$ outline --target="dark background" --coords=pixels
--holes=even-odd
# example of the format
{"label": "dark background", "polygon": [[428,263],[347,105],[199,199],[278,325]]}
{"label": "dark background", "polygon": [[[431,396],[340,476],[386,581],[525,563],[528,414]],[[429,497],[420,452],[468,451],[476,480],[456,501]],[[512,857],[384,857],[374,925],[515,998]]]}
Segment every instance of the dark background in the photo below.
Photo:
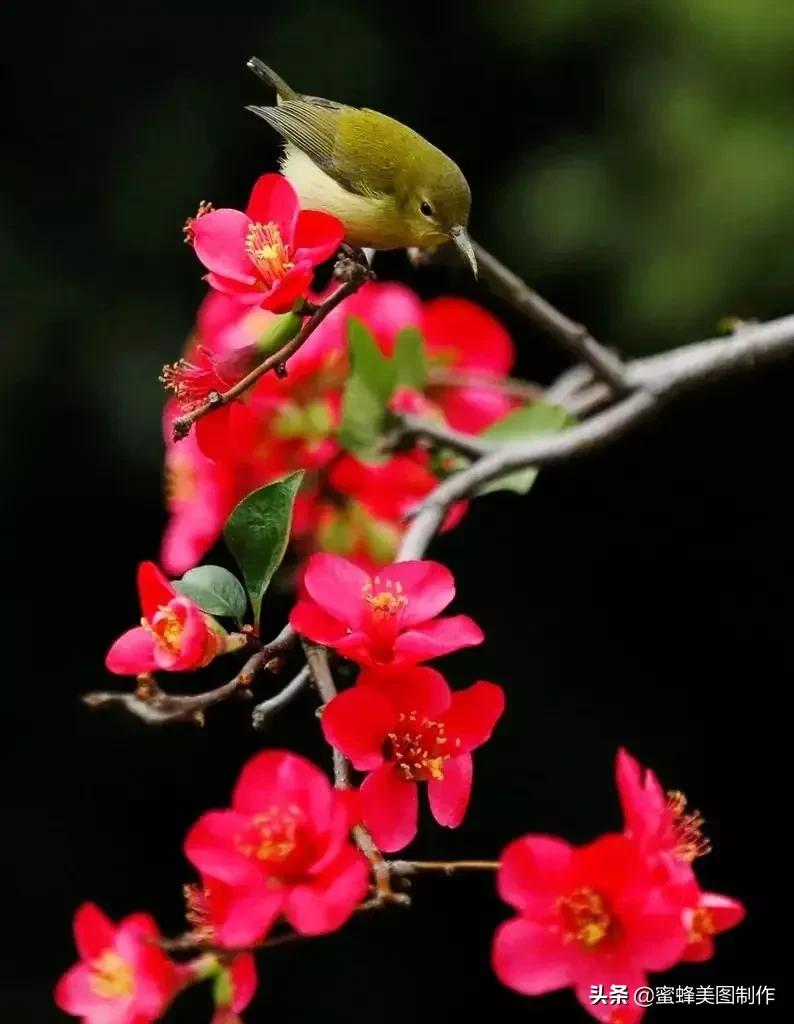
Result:
{"label": "dark background", "polygon": [[[132,578],[138,560],[155,556],[164,519],[160,494],[159,367],[176,356],[202,292],[197,263],[180,245],[180,224],[202,198],[239,206],[258,172],[275,167],[275,140],[242,106],[263,98],[244,61],[256,52],[304,90],[382,109],[415,126],[460,161],[474,189],[472,233],[569,312],[630,355],[708,336],[726,313],[766,318],[792,311],[794,8],[771,0],[423,2],[172,5],[143,1],[131,6],[5,4],[0,20],[4,103],[0,161],[0,446],[3,542],[3,956],[0,962],[0,1019],[40,1023],[64,1019],[51,1003],[51,984],[74,957],[69,922],[78,902],[93,898],[115,917],[148,908],[171,933],[180,929],[180,885],[190,874],[179,849],[187,826],[206,808],[222,805],[243,760],[266,742],[325,759],[308,696],[263,737],[253,735],[242,703],[216,709],[205,728],[150,729],[120,714],[89,713],[77,695],[108,684],[102,663],[107,644],[138,615]],[[790,802],[782,777],[790,734],[792,523],[790,398],[794,372],[784,365],[691,395],[646,428],[597,457],[544,472],[529,498],[492,497],[475,506],[462,527],[432,549],[457,572],[461,609],[483,624],[488,643],[443,665],[454,685],[489,677],[506,686],[510,709],[494,741],[478,755],[474,803],[462,830],[425,829],[412,850],[418,857],[492,856],[522,831],[545,831],[583,842],[620,824],[611,773],[615,748],[623,743],[705,813],[715,851],[699,865],[704,884],[747,901],[748,921],[720,940],[717,959],[653,979],[672,984],[781,984],[776,951],[791,931]],[[359,920],[332,937],[270,951],[261,957],[261,990],[246,1020],[321,1019],[329,1021],[585,1020],[570,992],[528,1001],[497,984],[488,964],[491,931],[506,915],[486,877],[416,882],[414,909]],[[396,254],[381,260],[381,275],[403,278],[427,295],[453,291],[475,295],[506,319],[518,344],[521,374],[546,381],[565,364],[547,342],[460,277],[441,270],[416,274]],[[659,1008],[650,1020],[708,1013],[722,1020],[778,1017],[786,992],[774,1008]],[[169,1021],[207,1021],[210,1007],[200,993],[180,1000]],[[276,598],[266,611],[275,633],[289,606]]]}

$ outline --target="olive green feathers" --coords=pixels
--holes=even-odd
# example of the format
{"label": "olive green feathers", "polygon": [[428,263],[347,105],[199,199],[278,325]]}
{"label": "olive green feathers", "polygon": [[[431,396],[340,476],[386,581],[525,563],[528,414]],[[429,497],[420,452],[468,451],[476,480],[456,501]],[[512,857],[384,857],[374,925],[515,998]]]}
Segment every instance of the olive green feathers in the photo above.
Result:
{"label": "olive green feathers", "polygon": [[471,202],[470,189],[459,167],[445,154],[407,126],[382,113],[297,93],[259,59],[251,58],[248,66],[277,91],[278,106],[251,106],[247,108],[269,123],[287,142],[281,171],[290,179],[304,205],[334,214],[345,224],[349,241],[378,248],[436,245],[451,238],[472,259],[466,230]]}

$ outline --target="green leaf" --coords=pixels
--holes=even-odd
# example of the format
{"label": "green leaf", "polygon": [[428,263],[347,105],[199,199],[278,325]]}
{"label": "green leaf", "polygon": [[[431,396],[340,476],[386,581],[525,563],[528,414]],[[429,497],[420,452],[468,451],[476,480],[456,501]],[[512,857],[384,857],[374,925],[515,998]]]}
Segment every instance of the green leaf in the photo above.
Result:
{"label": "green leaf", "polygon": [[303,478],[303,472],[297,472],[283,479],[256,490],[243,499],[231,513],[224,531],[225,541],[242,572],[257,624],[260,616],[262,598],[283,558],[289,539],[295,497]]}
{"label": "green leaf", "polygon": [[395,364],[382,354],[373,335],[361,321],[351,317],[348,326],[348,341],[351,371],[345,386],[342,405],[342,415],[339,433],[340,444],[347,450],[360,455],[366,454],[379,439],[383,431],[387,413],[387,405],[396,383]]}
{"label": "green leaf", "polygon": [[427,384],[429,372],[424,340],[420,331],[412,326],[403,329],[397,334],[394,350],[394,361],[396,372],[396,385],[423,391]]}
{"label": "green leaf", "polygon": [[[538,402],[513,411],[503,418],[481,432],[480,436],[492,440],[524,440],[557,433],[576,422],[565,409],[559,406]],[[506,474],[483,485],[477,493],[482,495],[496,491],[505,490],[525,495],[531,488],[538,474],[538,468],[529,466]]]}
{"label": "green leaf", "polygon": [[229,571],[219,566],[205,565],[191,570],[184,575],[182,579],[174,582],[174,586],[180,593],[194,602],[203,611],[211,615],[229,617],[241,622],[246,613],[247,603],[245,591],[238,579]]}

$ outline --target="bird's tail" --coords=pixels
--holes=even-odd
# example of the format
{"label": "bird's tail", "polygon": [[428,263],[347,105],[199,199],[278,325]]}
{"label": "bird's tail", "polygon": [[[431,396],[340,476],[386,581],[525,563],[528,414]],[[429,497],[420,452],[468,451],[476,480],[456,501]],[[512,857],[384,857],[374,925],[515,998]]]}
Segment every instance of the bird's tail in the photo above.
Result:
{"label": "bird's tail", "polygon": [[262,61],[255,57],[251,57],[247,63],[247,67],[252,71],[261,79],[274,88],[280,100],[294,100],[299,99],[299,95],[274,71]]}

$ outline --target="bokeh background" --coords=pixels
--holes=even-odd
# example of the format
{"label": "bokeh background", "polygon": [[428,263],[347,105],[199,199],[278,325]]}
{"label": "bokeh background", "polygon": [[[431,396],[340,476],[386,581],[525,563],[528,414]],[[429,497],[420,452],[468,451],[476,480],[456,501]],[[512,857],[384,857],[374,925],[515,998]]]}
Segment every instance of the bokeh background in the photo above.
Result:
{"label": "bokeh background", "polygon": [[[179,848],[186,828],[203,809],[223,804],[243,758],[268,743],[324,758],[308,697],[263,737],[252,734],[243,703],[217,709],[204,729],[151,730],[121,715],[92,713],[78,704],[79,693],[107,684],[102,662],[107,643],[137,615],[132,576],[138,559],[156,556],[162,524],[159,368],[177,355],[202,292],[199,266],[180,242],[180,226],[201,199],[239,206],[256,175],[275,166],[276,140],[242,107],[263,97],[244,60],[257,53],[307,91],[382,109],[413,125],[460,161],[474,189],[472,234],[595,332],[631,355],[709,336],[725,314],[765,318],[793,311],[794,6],[774,0],[483,0],[174,4],[141,0],[133,6],[65,2],[52,9],[7,2],[0,14],[3,90],[0,172],[0,447],[3,541],[3,955],[0,961],[0,1019],[41,1023],[63,1019],[51,1003],[51,983],[73,958],[69,919],[78,901],[92,897],[116,917],[141,907],[155,912],[167,931],[180,928],[180,883],[190,878]],[[494,742],[480,754],[474,802],[463,830],[427,830],[414,848],[423,857],[492,856],[521,831],[548,831],[582,842],[619,823],[611,776],[614,751],[622,742],[703,810],[716,849],[700,866],[707,885],[747,900],[748,923],[722,939],[716,960],[659,978],[669,984],[782,984],[776,953],[790,925],[788,756],[792,634],[791,368],[783,366],[698,392],[630,439],[589,460],[544,472],[528,499],[496,495],[477,504],[461,528],[433,549],[459,576],[460,606],[482,623],[489,642],[444,666],[458,686],[486,676],[506,686],[511,709]],[[357,921],[335,937],[273,950],[261,959],[261,991],[246,1020],[403,1021],[407,1020],[584,1021],[570,993],[529,1001],[499,987],[487,966],[491,930],[505,915],[485,877],[417,882],[414,910]],[[413,272],[399,254],[384,257],[379,269],[430,294],[457,292],[480,298],[509,324],[519,348],[521,373],[546,381],[565,364],[545,339],[452,271]],[[658,1008],[649,1018],[775,1019],[787,998],[781,988],[776,1007]],[[179,1003],[170,1020],[207,1021],[210,1007],[201,994]],[[276,596],[269,611],[275,630],[289,602]]]}

